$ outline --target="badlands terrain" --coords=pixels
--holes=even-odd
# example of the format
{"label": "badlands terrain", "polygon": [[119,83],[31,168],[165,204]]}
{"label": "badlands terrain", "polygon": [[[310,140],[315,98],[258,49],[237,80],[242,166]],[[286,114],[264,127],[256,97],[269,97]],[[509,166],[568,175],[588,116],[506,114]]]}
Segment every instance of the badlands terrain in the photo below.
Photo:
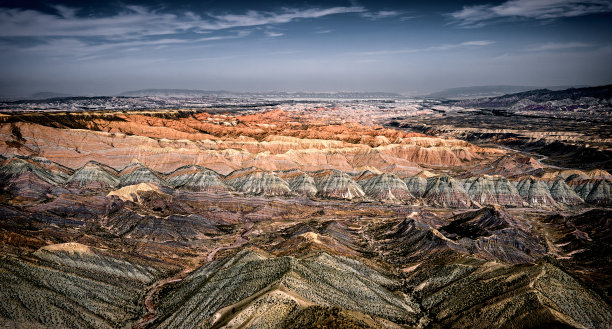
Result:
{"label": "badlands terrain", "polygon": [[[54,110],[30,108],[21,111],[15,102],[0,115],[0,328],[296,328],[610,328],[612,324],[612,284],[611,247],[612,193],[609,86],[563,93],[544,91],[475,100],[391,99],[256,102],[188,108],[74,111],[71,100],[52,100]],[[118,100],[137,103],[137,97]]]}

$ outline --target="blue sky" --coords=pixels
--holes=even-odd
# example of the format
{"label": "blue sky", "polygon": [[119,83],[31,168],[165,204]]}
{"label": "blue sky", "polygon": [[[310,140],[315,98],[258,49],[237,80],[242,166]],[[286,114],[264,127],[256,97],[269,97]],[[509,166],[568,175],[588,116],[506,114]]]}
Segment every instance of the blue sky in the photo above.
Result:
{"label": "blue sky", "polygon": [[42,1],[0,1],[0,95],[25,95],[40,91],[52,91],[83,95],[114,94],[124,91],[147,88],[178,88],[243,91],[281,90],[286,91],[383,91],[419,93],[460,86],[503,84],[542,86],[565,85],[594,85],[612,83],[612,0],[573,1],[563,0],[449,1],[426,2],[404,1],[256,1],[99,1]]}

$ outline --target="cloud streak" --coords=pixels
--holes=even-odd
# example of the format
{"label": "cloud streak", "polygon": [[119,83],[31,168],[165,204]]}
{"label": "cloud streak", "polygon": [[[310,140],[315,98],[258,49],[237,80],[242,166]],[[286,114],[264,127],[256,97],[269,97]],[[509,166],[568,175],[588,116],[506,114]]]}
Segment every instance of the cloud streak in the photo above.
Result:
{"label": "cloud streak", "polygon": [[40,44],[20,48],[19,51],[26,54],[45,54],[52,57],[69,57],[83,60],[103,57],[106,55],[113,55],[123,51],[134,51],[151,48],[158,49],[170,46],[185,45],[194,45],[214,41],[243,38],[252,33],[248,30],[243,30],[235,33],[203,37],[194,39],[169,38],[165,38],[150,40],[130,40],[113,42],[93,43],[82,39],[69,37],[63,38],[52,38]]}
{"label": "cloud streak", "polygon": [[368,12],[364,12],[360,15],[366,19],[375,20],[383,19],[387,18],[399,16],[403,13],[399,11],[394,11],[386,10],[388,11]]}
{"label": "cloud streak", "polygon": [[365,56],[380,55],[386,55],[405,54],[425,52],[436,51],[446,51],[461,48],[476,47],[492,45],[496,41],[486,40],[476,40],[474,41],[469,41],[453,44],[447,44],[422,48],[407,48],[401,49],[385,50],[366,52],[359,53],[359,55]]}
{"label": "cloud streak", "polygon": [[[286,8],[275,11],[247,11],[241,14],[224,14],[204,13],[200,15],[189,11],[181,14],[163,13],[141,6],[123,6],[119,12],[113,15],[101,17],[79,16],[79,9],[58,5],[52,7],[56,13],[48,13],[27,9],[0,8],[0,31],[1,45],[5,50],[31,53],[47,53],[52,56],[62,56],[80,58],[92,58],[102,56],[111,51],[139,50],[145,48],[158,49],[166,47],[242,38],[250,34],[252,29],[263,26],[267,28],[303,19],[315,19],[327,16],[367,12],[361,6],[301,9],[297,8]],[[282,37],[284,33],[273,31],[264,31],[266,38]],[[18,39],[31,41],[25,43],[13,42]]]}
{"label": "cloud streak", "polygon": [[264,33],[268,38],[272,38],[284,36],[284,33],[278,32],[269,31],[265,31]]}
{"label": "cloud streak", "polygon": [[301,9],[289,8],[276,12],[247,11],[243,14],[229,14],[221,15],[207,14],[203,16],[190,12],[180,15],[156,12],[141,6],[125,6],[121,12],[115,15],[106,17],[78,17],[75,9],[62,6],[56,6],[57,15],[49,14],[33,10],[0,8],[0,37],[113,37],[132,38],[146,36],[156,36],[189,32],[207,32],[226,29],[288,23],[300,19],[312,19],[332,15],[355,13],[362,13],[366,11],[362,6]]}
{"label": "cloud streak", "polygon": [[571,42],[561,43],[551,42],[547,43],[541,45],[532,47],[527,49],[528,51],[532,51],[536,52],[541,51],[552,51],[572,49],[583,48],[589,48],[594,46],[591,44],[580,42]]}
{"label": "cloud streak", "polygon": [[246,14],[208,15],[215,20],[212,22],[202,22],[201,28],[209,30],[215,30],[239,27],[243,27],[258,26],[272,24],[281,24],[288,23],[295,20],[302,19],[307,19],[318,18],[331,15],[355,13],[361,13],[366,12],[365,8],[358,6],[350,7],[336,7],[324,9],[285,9],[281,12],[269,12],[247,11]]}
{"label": "cloud streak", "polygon": [[498,5],[484,5],[464,6],[461,10],[448,14],[453,24],[465,28],[473,28],[480,27],[503,20],[512,19],[524,19],[547,20],[588,15],[592,14],[603,13],[612,11],[612,1],[608,0],[589,0],[585,1],[569,0],[509,0]]}

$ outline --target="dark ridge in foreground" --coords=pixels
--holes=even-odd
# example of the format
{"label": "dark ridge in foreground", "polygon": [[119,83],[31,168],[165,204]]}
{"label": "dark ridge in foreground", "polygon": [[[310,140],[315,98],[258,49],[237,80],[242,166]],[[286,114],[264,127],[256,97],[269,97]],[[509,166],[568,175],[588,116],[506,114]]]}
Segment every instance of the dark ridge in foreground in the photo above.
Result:
{"label": "dark ridge in foreground", "polygon": [[143,264],[140,260],[132,261],[115,258],[78,243],[67,243],[47,246],[40,249],[25,259],[6,257],[0,260],[0,324],[9,327],[21,327],[24,323],[34,327],[59,328],[75,327],[115,328],[124,326],[138,318],[142,311],[140,302],[141,294],[146,285],[167,274],[159,270],[160,263]]}

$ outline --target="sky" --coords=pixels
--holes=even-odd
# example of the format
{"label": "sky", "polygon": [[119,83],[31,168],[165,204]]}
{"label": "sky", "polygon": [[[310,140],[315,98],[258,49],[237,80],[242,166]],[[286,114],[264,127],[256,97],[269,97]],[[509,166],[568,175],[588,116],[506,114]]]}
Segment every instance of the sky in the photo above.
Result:
{"label": "sky", "polygon": [[599,85],[612,84],[612,0],[572,1],[568,0],[436,1],[213,1],[129,1],[44,1],[0,0],[0,96],[22,96],[44,91],[83,95],[113,95],[129,90],[163,88],[244,91],[383,91],[416,94],[463,86],[494,85],[521,85],[534,86]]}

